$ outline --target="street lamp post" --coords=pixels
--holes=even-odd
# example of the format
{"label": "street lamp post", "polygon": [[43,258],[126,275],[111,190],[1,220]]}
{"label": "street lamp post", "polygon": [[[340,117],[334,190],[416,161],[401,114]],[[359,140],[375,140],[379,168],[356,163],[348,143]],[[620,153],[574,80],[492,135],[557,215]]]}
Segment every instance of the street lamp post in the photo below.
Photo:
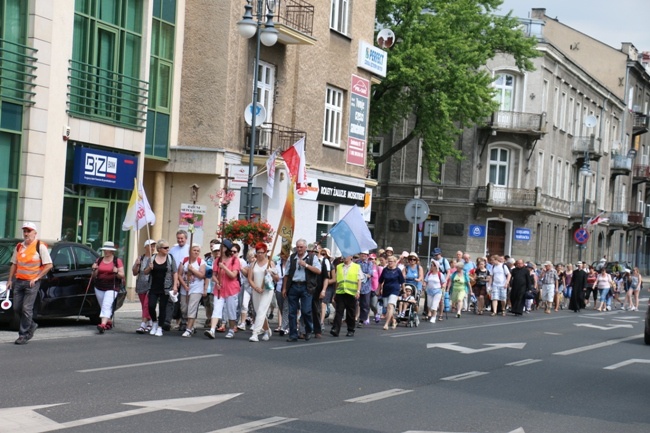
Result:
{"label": "street lamp post", "polygon": [[258,90],[257,86],[261,44],[267,46],[271,46],[276,43],[278,36],[278,32],[273,23],[273,12],[275,8],[276,0],[257,0],[257,6],[254,18],[252,11],[252,0],[247,0],[245,7],[245,12],[242,18],[237,24],[239,33],[243,37],[248,39],[255,35],[256,37],[256,45],[253,75],[253,88],[252,103],[251,130],[249,148],[249,168],[247,188],[246,209],[246,218],[249,222],[252,215],[253,177],[255,148],[257,139],[256,122],[256,107],[258,95]]}
{"label": "street lamp post", "polygon": [[[583,186],[582,209],[581,224],[581,228],[584,228],[585,224],[586,193],[587,179],[593,175],[593,173],[590,168],[589,147],[586,147],[584,157],[583,164],[579,171],[580,176],[584,178]],[[579,244],[579,251],[578,260],[582,262],[582,252],[584,248],[585,244]]]}

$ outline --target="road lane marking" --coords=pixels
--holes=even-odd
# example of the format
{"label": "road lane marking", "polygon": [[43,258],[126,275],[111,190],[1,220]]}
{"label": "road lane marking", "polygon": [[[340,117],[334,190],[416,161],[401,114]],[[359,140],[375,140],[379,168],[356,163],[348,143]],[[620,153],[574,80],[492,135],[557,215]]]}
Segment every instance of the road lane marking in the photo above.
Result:
{"label": "road lane marking", "polygon": [[617,321],[625,323],[639,323],[639,318],[615,318],[611,320],[613,321]]}
{"label": "road lane marking", "polygon": [[0,431],[45,432],[77,427],[139,415],[164,410],[171,410],[194,413],[224,402],[241,395],[241,393],[228,394],[194,397],[127,403],[123,404],[141,407],[135,409],[60,423],[50,419],[46,416],[39,414],[35,410],[59,405],[64,403],[36,406],[15,407],[0,409]]}
{"label": "road lane marking", "polygon": [[436,343],[434,344],[427,344],[427,349],[432,348],[440,348],[459,352],[463,354],[472,354],[496,350],[505,348],[516,349],[523,349],[526,345],[526,343],[517,343],[495,344],[484,344],[486,347],[478,349],[474,349],[462,346],[460,346],[456,343]]}
{"label": "road lane marking", "polygon": [[596,329],[608,331],[609,330],[620,328],[627,328],[632,329],[633,325],[629,324],[609,325],[603,326],[585,323],[576,323],[575,326],[582,327],[588,327]]}
{"label": "road lane marking", "polygon": [[[416,431],[412,430],[411,430],[403,432],[404,433],[455,433],[457,432],[452,432],[434,431],[424,431],[420,430]],[[510,433],[525,433],[525,430],[521,427],[509,432]]]}
{"label": "road lane marking", "polygon": [[244,433],[272,427],[297,420],[297,418],[271,417],[260,420],[238,425],[217,430],[212,431],[208,433]]}
{"label": "road lane marking", "polygon": [[528,365],[543,361],[540,359],[526,359],[518,361],[517,361],[505,364],[508,366],[514,366],[518,367]]}
{"label": "road lane marking", "polygon": [[302,344],[297,343],[284,346],[280,346],[272,347],[271,350],[279,350],[290,349],[310,347],[324,345],[337,344],[355,341],[352,339],[343,339],[345,340],[329,341],[314,343],[309,343],[309,342]]}
{"label": "road lane marking", "polygon": [[650,364],[650,359],[632,359],[625,361],[602,368],[608,370],[613,370],[618,368],[623,367],[637,363]]}
{"label": "road lane marking", "polygon": [[439,379],[441,380],[450,381],[457,381],[464,380],[489,374],[487,372],[473,371],[469,372],[456,375],[443,378]]}
{"label": "road lane marking", "polygon": [[345,400],[346,402],[357,403],[367,403],[387,398],[392,397],[403,394],[413,392],[413,390],[395,389],[388,390],[363,396]]}
{"label": "road lane marking", "polygon": [[78,373],[86,373],[93,372],[126,368],[130,368],[146,366],[152,366],[150,365],[169,363],[208,358],[218,357],[223,356],[220,354],[213,354],[209,355],[204,355],[198,356],[164,360],[152,361],[141,363],[128,364],[122,365],[89,369],[81,370],[77,370]]}
{"label": "road lane marking", "polygon": [[548,335],[559,336],[564,334],[552,332],[545,332],[543,333]]}
{"label": "road lane marking", "polygon": [[632,336],[619,339],[611,340],[591,345],[576,348],[559,352],[553,353],[553,355],[557,355],[564,356],[571,355],[591,350],[597,349],[614,345],[623,342],[638,339],[643,337],[643,333],[638,335]]}

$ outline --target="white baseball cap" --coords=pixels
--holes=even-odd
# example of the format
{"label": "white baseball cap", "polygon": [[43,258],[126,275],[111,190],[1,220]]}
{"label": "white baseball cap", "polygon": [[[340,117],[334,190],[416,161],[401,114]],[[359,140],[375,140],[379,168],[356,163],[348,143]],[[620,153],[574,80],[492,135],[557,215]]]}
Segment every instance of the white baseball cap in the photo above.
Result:
{"label": "white baseball cap", "polygon": [[37,232],[37,226],[32,222],[26,222],[22,225],[22,229],[29,229]]}

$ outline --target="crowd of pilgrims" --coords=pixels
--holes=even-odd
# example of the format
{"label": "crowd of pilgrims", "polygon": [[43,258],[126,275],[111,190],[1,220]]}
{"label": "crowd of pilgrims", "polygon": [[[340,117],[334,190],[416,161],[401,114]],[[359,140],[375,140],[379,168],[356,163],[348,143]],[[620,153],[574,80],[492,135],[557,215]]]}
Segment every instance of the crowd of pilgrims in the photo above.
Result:
{"label": "crowd of pilgrims", "polygon": [[[372,251],[362,251],[352,257],[352,261],[360,265],[362,276],[354,321],[357,329],[375,323],[385,330],[394,329],[405,315],[414,314],[431,323],[453,317],[460,318],[467,313],[496,316],[521,316],[535,310],[549,314],[564,309],[578,312],[589,307],[601,312],[616,308],[637,311],[642,280],[638,268],[626,269],[615,266],[611,275],[602,262],[596,267],[580,262],[576,264],[554,264],[548,261],[540,265],[511,257],[495,255],[472,260],[469,254],[458,251],[453,257],[445,258],[440,248],[433,249],[429,263],[423,262],[417,253],[405,251],[397,255],[390,246]],[[164,240],[146,240],[144,253],[134,261],[132,272],[136,279],[136,291],[142,307],[142,321],[136,333],[162,336],[164,331],[178,330],[183,337],[193,337],[200,325],[199,306],[203,305],[205,313],[204,336],[213,340],[219,332],[232,339],[238,331],[251,330],[250,342],[268,341],[274,333],[289,335],[289,304],[282,286],[288,267],[288,257],[284,255],[270,257],[268,246],[262,242],[249,249],[247,257],[241,257],[241,246],[228,240],[212,239],[209,253],[202,255],[200,244],[188,245],[186,233],[181,230],[176,235],[177,244],[172,247]],[[312,296],[311,309],[300,308],[303,315],[308,312],[314,324],[308,333],[303,316],[296,325],[300,339],[320,338],[336,299],[336,269],[346,258],[331,256],[329,249],[310,244],[305,249],[322,269],[317,290]],[[355,327],[348,324],[348,336],[353,336]],[[270,323],[275,317],[278,324],[273,328]]]}

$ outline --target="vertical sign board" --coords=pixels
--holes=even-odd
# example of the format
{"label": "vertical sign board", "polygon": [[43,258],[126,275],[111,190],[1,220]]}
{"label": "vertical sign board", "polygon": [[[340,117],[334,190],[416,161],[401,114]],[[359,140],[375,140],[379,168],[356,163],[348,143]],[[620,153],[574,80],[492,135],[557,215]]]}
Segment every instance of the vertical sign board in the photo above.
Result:
{"label": "vertical sign board", "polygon": [[370,85],[369,81],[356,75],[352,75],[351,83],[350,112],[347,149],[346,162],[352,165],[365,166],[366,152],[366,141],[368,121],[369,101],[369,95]]}

